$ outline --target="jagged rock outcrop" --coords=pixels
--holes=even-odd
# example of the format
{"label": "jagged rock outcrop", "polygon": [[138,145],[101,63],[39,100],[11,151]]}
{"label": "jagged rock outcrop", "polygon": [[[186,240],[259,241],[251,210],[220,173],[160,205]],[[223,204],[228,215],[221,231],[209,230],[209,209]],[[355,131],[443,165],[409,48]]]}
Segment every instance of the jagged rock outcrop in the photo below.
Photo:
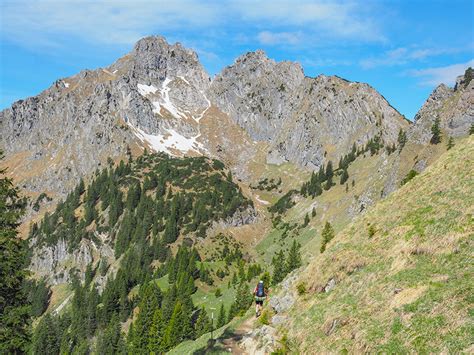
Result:
{"label": "jagged rock outcrop", "polygon": [[432,138],[431,128],[436,118],[439,118],[441,127],[445,135],[456,137],[466,135],[470,127],[474,122],[474,80],[466,81],[463,74],[457,78],[456,84],[454,89],[442,84],[435,88],[415,117],[415,123],[408,132],[408,136],[409,140],[417,144],[428,144]]}
{"label": "jagged rock outcrop", "polygon": [[139,41],[133,51],[106,69],[86,70],[72,77],[56,81],[52,86],[37,96],[19,101],[0,113],[0,127],[1,131],[0,146],[9,158],[22,160],[20,176],[26,189],[39,192],[52,191],[64,196],[75,184],[80,177],[86,176],[110,158],[124,156],[128,145],[148,143],[158,150],[200,150],[199,143],[192,139],[199,134],[193,118],[210,105],[202,92],[209,86],[209,78],[197,59],[197,55],[178,44],[170,45],[161,37],[149,37]]}
{"label": "jagged rock outcrop", "polygon": [[214,103],[223,111],[227,113],[256,140],[262,140],[270,143],[267,162],[278,163],[289,161],[313,168],[319,167],[324,159],[325,152],[333,153],[333,158],[337,158],[349,150],[353,143],[363,144],[379,133],[386,143],[393,143],[400,128],[406,129],[409,124],[383,97],[367,84],[349,82],[343,79],[321,75],[315,78],[306,78],[299,63],[285,62],[276,62],[270,59],[260,50],[238,58],[234,64],[224,69],[212,82],[209,95]]}
{"label": "jagged rock outcrop", "polygon": [[[267,163],[279,164],[288,161],[314,170],[331,158],[334,162],[351,149],[353,143],[361,145],[378,134],[386,144],[395,143],[400,128],[407,130],[410,125],[383,97],[367,84],[351,82],[332,76],[306,77],[300,65],[292,62],[274,62],[261,51],[244,54],[212,80],[199,62],[196,53],[178,44],[168,44],[164,38],[152,36],[138,41],[132,51],[107,68],[83,71],[74,76],[56,81],[51,87],[37,96],[19,101],[0,113],[0,147],[6,154],[4,165],[15,167],[13,174],[23,188],[33,194],[47,191],[57,200],[69,192],[81,177],[86,177],[110,158],[117,159],[125,156],[129,145],[135,153],[144,147],[173,154],[204,154],[218,157],[231,167],[238,178],[252,179],[248,166],[259,150],[265,149]],[[462,134],[473,120],[473,83],[467,84],[460,78],[456,90],[439,87],[418,114],[416,127],[410,128],[410,140],[426,144],[434,111],[441,115],[443,127],[453,135]],[[395,182],[391,183],[385,190],[392,191]]]}
{"label": "jagged rock outcrop", "polygon": [[[104,258],[113,258],[114,254],[113,249],[106,243],[97,244],[91,240],[82,239],[77,248],[71,251],[68,244],[63,238],[53,245],[36,246],[36,240],[31,240],[31,245],[34,246],[29,269],[36,275],[40,277],[45,277],[51,285],[70,282],[71,278],[71,270],[77,271],[77,276],[81,279],[83,279],[86,268],[90,264],[98,261],[99,257]],[[97,236],[102,241],[106,242],[107,236]]]}

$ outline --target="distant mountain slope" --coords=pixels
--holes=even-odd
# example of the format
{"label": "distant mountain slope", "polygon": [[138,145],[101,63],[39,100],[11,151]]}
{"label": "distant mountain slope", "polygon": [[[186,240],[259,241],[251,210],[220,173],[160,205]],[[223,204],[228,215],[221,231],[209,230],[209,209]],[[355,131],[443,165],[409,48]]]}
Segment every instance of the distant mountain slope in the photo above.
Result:
{"label": "distant mountain slope", "polygon": [[[289,344],[304,353],[317,349],[321,352],[332,351],[401,353],[406,352],[472,352],[473,275],[474,215],[473,203],[474,197],[474,137],[470,136],[443,155],[430,167],[345,228],[329,243],[325,252],[314,257],[305,271],[294,280],[292,288],[283,292],[298,298],[289,312],[289,322],[282,331],[290,338]],[[309,292],[301,296],[296,295],[296,284],[305,284]]]}
{"label": "distant mountain slope", "polygon": [[455,87],[451,88],[443,84],[436,87],[415,116],[415,123],[411,128],[408,134],[410,140],[418,144],[428,144],[431,138],[431,127],[436,119],[440,119],[440,124],[446,139],[451,136],[458,137],[466,135],[470,128],[474,123],[474,81],[464,75],[460,75],[457,79]]}
{"label": "distant mountain slope", "polygon": [[353,143],[363,144],[376,135],[380,135],[385,143],[390,144],[396,142],[399,130],[408,128],[409,124],[379,93],[367,84],[352,82],[333,76],[321,75],[315,78],[305,77],[300,64],[291,62],[276,62],[268,58],[262,50],[240,56],[234,64],[224,69],[212,82],[210,92],[213,102],[249,133],[253,139],[270,142],[268,161],[279,163],[285,161],[295,162],[314,169],[320,166],[327,158],[336,159],[349,151]]}
{"label": "distant mountain slope", "polygon": [[334,77],[306,78],[299,64],[288,62],[274,63],[261,51],[246,54],[212,80],[201,65],[195,52],[177,44],[169,45],[163,37],[147,37],[137,42],[132,51],[107,68],[83,71],[74,76],[56,81],[52,86],[37,96],[18,101],[9,108],[0,112],[0,147],[6,154],[4,165],[11,167],[10,172],[31,195],[36,196],[46,191],[55,199],[66,195],[82,177],[86,177],[110,158],[117,160],[124,157],[129,146],[133,154],[139,154],[144,147],[174,155],[204,155],[217,157],[230,165],[236,175],[247,180],[254,178],[248,164],[262,151],[259,164],[289,162],[313,169],[330,159],[336,160],[348,151],[354,142],[363,144],[376,135],[381,135],[386,144],[395,142],[399,129],[407,129],[409,124],[382,96],[366,84],[353,83]]}

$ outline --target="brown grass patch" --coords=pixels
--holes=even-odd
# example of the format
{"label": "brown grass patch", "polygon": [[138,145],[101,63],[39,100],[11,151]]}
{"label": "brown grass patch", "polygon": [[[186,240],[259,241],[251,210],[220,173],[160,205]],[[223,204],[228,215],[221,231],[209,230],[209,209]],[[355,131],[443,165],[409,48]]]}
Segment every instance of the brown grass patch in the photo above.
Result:
{"label": "brown grass patch", "polygon": [[394,296],[391,301],[390,304],[392,308],[398,308],[404,305],[412,303],[418,299],[427,289],[428,287],[425,285],[414,288],[408,288],[403,290],[395,295]]}

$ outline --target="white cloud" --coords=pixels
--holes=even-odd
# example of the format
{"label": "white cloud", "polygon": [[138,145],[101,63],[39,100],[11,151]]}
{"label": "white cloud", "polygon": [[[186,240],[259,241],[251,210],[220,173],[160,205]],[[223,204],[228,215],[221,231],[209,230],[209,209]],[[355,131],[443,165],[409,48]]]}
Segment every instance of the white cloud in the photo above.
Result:
{"label": "white cloud", "polygon": [[302,34],[299,32],[277,32],[263,31],[257,34],[257,38],[260,43],[266,45],[294,45],[300,43],[302,39]]}
{"label": "white cloud", "polygon": [[441,67],[429,68],[417,70],[413,70],[408,73],[411,76],[417,77],[421,78],[421,84],[431,86],[437,85],[443,83],[449,85],[454,85],[456,77],[463,74],[465,70],[469,67],[474,67],[474,58],[466,63],[462,63]]}
{"label": "white cloud", "polygon": [[400,47],[387,51],[379,57],[374,57],[362,60],[359,63],[362,68],[367,69],[382,66],[392,66],[403,65],[415,61],[420,61],[426,59],[426,58],[455,53],[464,51],[463,49],[453,48],[420,48],[416,46],[412,46],[408,47]]}
{"label": "white cloud", "polygon": [[362,14],[360,10],[369,8],[367,2],[359,3],[355,2],[335,1],[330,2],[326,1],[311,1],[307,0],[293,1],[286,0],[264,1],[258,1],[246,0],[232,2],[244,19],[260,22],[264,24],[268,23],[298,27],[302,26],[307,32],[323,31],[326,36],[372,41],[383,41],[384,37],[372,17],[367,14]]}
{"label": "white cloud", "polygon": [[183,30],[193,34],[197,30],[203,31],[202,38],[210,31],[222,31],[230,28],[239,30],[243,27],[250,30],[262,31],[258,37],[262,43],[277,44],[285,41],[295,43],[301,40],[301,33],[317,35],[327,38],[344,38],[360,41],[377,41],[383,39],[381,32],[372,19],[376,18],[375,14],[361,14],[369,8],[366,3],[338,1],[332,2],[303,0],[296,2],[290,0],[236,1],[162,0],[120,0],[116,1],[104,0],[5,0],[0,3],[1,22],[0,33],[2,38],[29,47],[49,48],[69,42],[72,37],[98,44],[123,45],[132,44],[144,35],[160,33],[178,33]]}
{"label": "white cloud", "polygon": [[169,1],[163,0],[147,1],[143,0],[129,1],[85,0],[86,1],[71,0],[57,1],[53,0],[37,1],[18,0],[18,1],[7,0],[0,5],[2,16],[1,34],[9,40],[28,45],[45,47],[57,45],[62,40],[71,35],[94,43],[121,44],[132,44],[139,38],[153,31],[168,31],[181,28],[196,28],[210,25],[218,16],[218,12],[212,6],[201,4],[196,0],[185,0]]}

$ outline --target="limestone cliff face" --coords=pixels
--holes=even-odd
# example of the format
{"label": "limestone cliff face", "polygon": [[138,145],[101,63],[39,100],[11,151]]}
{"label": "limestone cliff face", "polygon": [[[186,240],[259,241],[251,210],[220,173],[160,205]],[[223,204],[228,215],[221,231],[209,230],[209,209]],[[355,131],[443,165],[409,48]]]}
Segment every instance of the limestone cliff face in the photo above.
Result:
{"label": "limestone cliff face", "polygon": [[[80,178],[89,176],[111,158],[116,160],[125,157],[129,147],[135,154],[146,148],[178,155],[204,154],[219,158],[232,168],[234,176],[245,181],[253,179],[251,164],[292,162],[303,168],[315,169],[330,159],[336,161],[350,150],[354,142],[360,146],[378,134],[386,144],[395,143],[400,129],[408,130],[409,142],[427,146],[431,137],[430,129],[435,118],[439,116],[444,133],[455,136],[465,135],[474,120],[474,82],[467,83],[463,76],[459,78],[455,90],[442,85],[435,90],[417,115],[415,124],[410,124],[375,90],[367,84],[351,82],[332,76],[306,77],[300,65],[292,62],[274,62],[261,51],[244,54],[212,80],[199,62],[196,53],[177,44],[169,45],[163,37],[148,37],[138,41],[132,51],[107,68],[83,71],[74,76],[56,81],[51,87],[36,96],[19,101],[0,113],[0,147],[7,155],[2,164],[24,189],[32,195],[47,192],[54,200],[46,206],[50,209],[74,187]],[[52,246],[35,247],[30,269],[39,275],[47,275],[51,283],[67,282],[72,265],[83,272],[90,262],[96,262],[100,256],[114,258],[108,235],[104,235],[102,247],[84,239],[77,250],[70,251],[64,240]],[[389,157],[382,153],[377,170],[372,171],[369,187],[349,208],[348,215],[355,216],[378,199],[397,189],[400,178],[400,155]],[[225,226],[236,226],[249,223],[257,219],[252,210],[220,223]],[[27,218],[34,218],[34,211],[30,210]]]}
{"label": "limestone cliff face", "polygon": [[179,144],[183,140],[186,149],[198,151],[202,149],[192,138],[198,135],[195,118],[210,105],[203,93],[209,85],[209,78],[198,61],[196,54],[178,44],[170,46],[162,37],[149,37],[138,42],[133,51],[106,69],[86,70],[72,77],[56,81],[51,87],[37,96],[19,101],[0,113],[0,146],[7,155],[7,164],[16,159],[21,159],[21,166],[17,167],[16,175],[27,190],[39,192],[52,191],[62,197],[73,187],[80,177],[86,176],[106,161],[108,157],[116,158],[124,155],[128,146],[150,144],[151,138],[145,134],[157,136],[155,147],[162,150],[182,150]]}
{"label": "limestone cliff face", "polygon": [[367,84],[353,83],[340,78],[321,75],[315,78],[306,78],[300,65],[292,62],[276,62],[269,59],[261,50],[238,58],[234,64],[226,68],[213,80],[210,90],[210,96],[217,106],[248,132],[253,139],[266,141],[270,143],[268,162],[277,162],[289,161],[313,168],[320,167],[326,151],[334,157],[338,157],[348,151],[354,142],[362,144],[379,133],[387,143],[394,143],[400,128],[406,129],[409,124],[383,97]]}
{"label": "limestone cliff face", "polygon": [[57,200],[69,192],[81,177],[86,177],[110,158],[117,159],[125,156],[129,146],[136,153],[145,147],[175,155],[202,154],[218,157],[231,166],[238,177],[245,180],[252,177],[247,164],[264,148],[267,163],[293,162],[304,168],[316,169],[328,159],[336,160],[348,151],[353,143],[363,144],[376,135],[380,135],[385,143],[395,143],[399,128],[410,130],[409,139],[425,144],[429,139],[429,130],[435,115],[440,115],[443,127],[451,135],[463,135],[473,118],[473,83],[467,85],[460,79],[456,89],[439,86],[421,110],[413,127],[375,90],[367,84],[350,82],[340,78],[321,75],[315,78],[306,77],[300,65],[292,62],[274,62],[261,51],[244,54],[212,80],[199,62],[196,53],[178,44],[169,44],[163,37],[147,37],[137,42],[132,51],[107,68],[83,71],[74,76],[59,80],[37,96],[18,101],[0,113],[0,147],[6,154],[5,166],[13,167],[10,171],[24,189],[34,194],[47,191]]}
{"label": "limestone cliff face", "polygon": [[424,104],[415,116],[415,123],[409,131],[409,139],[418,144],[428,144],[432,136],[431,132],[431,128],[436,118],[440,118],[440,124],[444,134],[448,136],[459,137],[467,134],[471,125],[474,123],[474,81],[466,82],[463,74],[457,78],[456,84],[454,89],[442,84],[435,88]]}

